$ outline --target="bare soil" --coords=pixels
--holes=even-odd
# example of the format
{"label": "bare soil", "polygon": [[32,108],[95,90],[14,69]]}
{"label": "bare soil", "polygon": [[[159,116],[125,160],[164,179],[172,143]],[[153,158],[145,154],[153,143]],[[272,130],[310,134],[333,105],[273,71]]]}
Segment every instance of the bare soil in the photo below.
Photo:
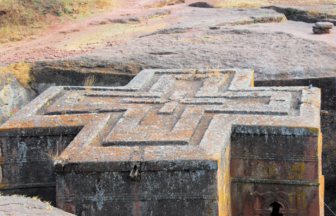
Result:
{"label": "bare soil", "polygon": [[110,46],[114,44],[114,43],[105,38],[94,43],[89,43],[81,39],[91,35],[96,32],[104,28],[115,26],[117,24],[106,22],[109,18],[118,17],[122,15],[139,13],[142,11],[148,10],[148,5],[152,5],[156,0],[129,0],[124,3],[122,8],[114,9],[103,14],[101,14],[79,21],[68,21],[64,23],[59,23],[59,19],[53,15],[49,15],[49,19],[55,24],[47,30],[37,35],[32,37],[26,41],[13,43],[13,42],[2,44],[0,50],[0,64],[5,63],[9,63],[23,61],[33,61],[45,59],[55,59],[79,55],[86,54],[99,47]]}

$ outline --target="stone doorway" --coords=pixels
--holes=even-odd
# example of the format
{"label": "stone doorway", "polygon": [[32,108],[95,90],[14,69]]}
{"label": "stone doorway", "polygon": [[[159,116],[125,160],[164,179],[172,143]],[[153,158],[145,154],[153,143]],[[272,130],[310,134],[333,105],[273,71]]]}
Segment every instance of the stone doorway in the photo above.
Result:
{"label": "stone doorway", "polygon": [[283,208],[282,207],[279,203],[275,202],[273,202],[270,206],[272,210],[271,216],[283,216],[282,211]]}

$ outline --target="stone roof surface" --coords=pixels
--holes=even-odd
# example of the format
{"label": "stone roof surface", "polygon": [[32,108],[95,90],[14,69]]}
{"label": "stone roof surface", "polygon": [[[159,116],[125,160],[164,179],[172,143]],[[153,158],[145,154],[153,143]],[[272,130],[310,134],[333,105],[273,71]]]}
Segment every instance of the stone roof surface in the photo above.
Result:
{"label": "stone roof surface", "polygon": [[55,163],[56,170],[60,171],[70,169],[74,170],[89,169],[92,163],[92,170],[131,170],[132,164],[146,161],[140,170],[150,170],[192,168],[197,169],[201,168],[216,169],[223,149],[229,143],[230,135],[233,131],[241,133],[298,135],[318,136],[320,132],[320,89],[304,87],[253,87],[254,70],[229,69],[227,70],[143,70],[127,85],[123,87],[51,87],[28,105],[1,127],[0,136],[58,134],[67,134],[74,130],[80,131],[76,137],[64,151]]}

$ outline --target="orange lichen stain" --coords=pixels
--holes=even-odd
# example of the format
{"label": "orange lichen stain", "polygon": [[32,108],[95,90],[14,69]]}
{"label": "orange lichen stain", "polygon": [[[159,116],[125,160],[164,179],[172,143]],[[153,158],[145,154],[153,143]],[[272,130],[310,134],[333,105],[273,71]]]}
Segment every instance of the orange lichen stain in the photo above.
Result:
{"label": "orange lichen stain", "polygon": [[231,209],[230,185],[230,173],[229,169],[230,151],[230,147],[227,147],[225,151],[224,157],[219,159],[218,162],[218,191],[219,201],[218,205],[219,209],[219,215],[222,216],[226,216],[231,215],[230,209]]}
{"label": "orange lichen stain", "polygon": [[305,164],[306,163],[300,163],[293,165],[291,168],[291,172],[290,172],[291,174],[289,178],[292,179],[302,179],[304,178]]}
{"label": "orange lichen stain", "polygon": [[277,169],[277,167],[275,164],[271,165],[270,165],[268,163],[267,167],[268,175],[267,174],[268,178],[274,179],[277,178],[278,175],[276,167]]}
{"label": "orange lichen stain", "polygon": [[307,197],[307,193],[304,191],[302,191],[300,195],[301,200],[302,204],[302,208],[305,209],[307,209],[308,205]]}
{"label": "orange lichen stain", "polygon": [[320,215],[324,215],[324,187],[325,189],[324,184],[324,176],[321,175],[319,179],[320,186],[319,187],[319,201]]}

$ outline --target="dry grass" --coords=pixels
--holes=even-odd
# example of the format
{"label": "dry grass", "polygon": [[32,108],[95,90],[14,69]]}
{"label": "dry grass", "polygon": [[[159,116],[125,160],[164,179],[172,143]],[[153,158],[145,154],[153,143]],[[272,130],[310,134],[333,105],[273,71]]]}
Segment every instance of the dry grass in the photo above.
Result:
{"label": "dry grass", "polygon": [[45,154],[48,159],[53,162],[57,160],[60,155],[60,154],[65,147],[66,141],[62,139],[64,138],[61,136],[59,140],[56,143],[56,150],[52,151],[52,150]]}
{"label": "dry grass", "polygon": [[85,79],[84,84],[84,86],[93,86],[96,81],[95,77],[96,76],[92,75],[90,76],[89,76]]}
{"label": "dry grass", "polygon": [[[0,70],[0,74],[3,76],[9,74],[13,74],[14,76],[20,83],[23,87],[27,87],[30,85],[28,85],[33,79],[30,75],[30,71],[33,65],[22,62],[20,63],[16,63],[6,67],[1,67]],[[7,81],[11,81],[11,79],[7,77]]]}
{"label": "dry grass", "polygon": [[148,5],[145,7],[150,8],[159,8],[167,6],[179,4],[183,4],[184,3],[183,0],[157,0],[157,2],[151,5]]}
{"label": "dry grass", "polygon": [[42,202],[40,198],[37,196],[35,196],[30,199],[37,201]]}
{"label": "dry grass", "polygon": [[237,1],[218,1],[214,3],[215,7],[220,8],[259,8],[265,5],[261,3],[263,2],[253,1],[249,2],[236,0]]}
{"label": "dry grass", "polygon": [[336,19],[336,11],[325,11],[322,9],[318,10],[310,10],[308,11],[308,15],[311,17],[317,18],[321,19],[319,18],[324,18],[325,14],[326,15],[329,17],[327,18]]}
{"label": "dry grass", "polygon": [[45,28],[52,23],[47,19],[47,14],[55,15],[61,18],[65,17],[70,19],[77,18],[78,15],[83,15],[91,13],[100,9],[106,9],[118,7],[120,5],[120,1],[116,0],[0,0],[0,43],[5,43],[11,41],[20,41],[27,37],[37,33]]}
{"label": "dry grass", "polygon": [[91,86],[93,86],[97,80],[96,80],[94,75],[90,75],[92,76],[89,76],[85,79],[84,84],[84,86],[87,88],[85,88],[88,94],[91,90]]}

